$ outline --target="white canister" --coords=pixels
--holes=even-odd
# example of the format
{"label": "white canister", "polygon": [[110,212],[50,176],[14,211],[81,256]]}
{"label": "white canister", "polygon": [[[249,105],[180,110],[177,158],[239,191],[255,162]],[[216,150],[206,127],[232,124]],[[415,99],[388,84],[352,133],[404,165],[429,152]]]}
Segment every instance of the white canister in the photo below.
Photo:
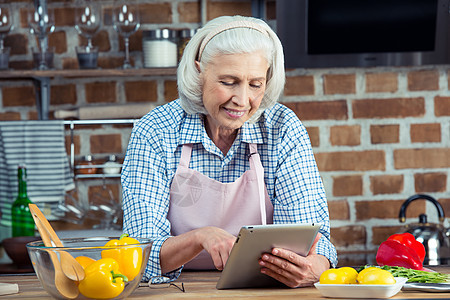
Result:
{"label": "white canister", "polygon": [[175,30],[167,29],[157,29],[153,30],[143,31],[143,53],[144,67],[148,68],[163,67],[177,67],[177,41],[176,37],[177,35]]}

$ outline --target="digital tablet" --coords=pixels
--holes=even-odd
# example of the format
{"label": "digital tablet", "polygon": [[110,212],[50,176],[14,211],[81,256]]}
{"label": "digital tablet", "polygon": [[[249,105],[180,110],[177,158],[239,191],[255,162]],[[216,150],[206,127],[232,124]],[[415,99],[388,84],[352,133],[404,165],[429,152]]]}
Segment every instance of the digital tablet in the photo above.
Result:
{"label": "digital tablet", "polygon": [[280,286],[282,284],[274,279],[260,272],[261,267],[258,262],[263,253],[271,252],[272,248],[277,247],[290,250],[303,256],[307,255],[322,224],[272,224],[270,225],[263,225],[245,226],[241,228],[226,264],[221,274],[221,276],[216,286],[217,289],[243,288]]}

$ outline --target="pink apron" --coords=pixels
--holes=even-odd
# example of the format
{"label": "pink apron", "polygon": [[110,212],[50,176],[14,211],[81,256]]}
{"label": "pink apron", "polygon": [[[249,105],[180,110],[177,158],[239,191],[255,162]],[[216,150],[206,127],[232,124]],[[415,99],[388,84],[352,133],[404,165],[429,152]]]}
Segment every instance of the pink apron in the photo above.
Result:
{"label": "pink apron", "polygon": [[[219,227],[236,236],[242,226],[272,223],[273,215],[273,207],[264,184],[264,170],[261,163],[256,144],[249,144],[250,153],[249,158],[251,168],[233,183],[221,183],[189,168],[192,149],[192,144],[184,144],[182,148],[181,159],[170,189],[170,204],[168,214],[168,219],[171,224],[171,233],[175,236],[201,227],[210,226]],[[185,265],[185,269],[215,269],[214,265],[209,254],[204,249],[197,257]]]}

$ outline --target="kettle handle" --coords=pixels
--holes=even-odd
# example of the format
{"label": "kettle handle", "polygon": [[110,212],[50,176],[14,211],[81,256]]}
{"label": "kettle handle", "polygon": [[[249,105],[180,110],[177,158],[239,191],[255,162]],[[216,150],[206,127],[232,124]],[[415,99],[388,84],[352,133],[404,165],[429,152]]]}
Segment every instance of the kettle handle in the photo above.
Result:
{"label": "kettle handle", "polygon": [[405,216],[407,207],[412,201],[420,199],[424,199],[430,201],[434,204],[437,209],[440,222],[444,222],[445,218],[444,211],[442,207],[438,201],[432,197],[428,195],[422,194],[417,194],[410,197],[402,204],[399,215],[399,221],[402,223],[406,221],[406,217]]}

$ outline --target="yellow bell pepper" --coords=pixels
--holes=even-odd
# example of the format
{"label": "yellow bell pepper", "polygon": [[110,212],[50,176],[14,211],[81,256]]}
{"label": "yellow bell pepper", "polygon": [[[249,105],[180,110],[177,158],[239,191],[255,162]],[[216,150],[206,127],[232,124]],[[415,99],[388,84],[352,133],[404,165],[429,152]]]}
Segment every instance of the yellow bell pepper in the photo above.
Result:
{"label": "yellow bell pepper", "polygon": [[125,283],[129,280],[124,275],[119,273],[119,264],[113,258],[106,258],[95,261],[85,268],[85,278],[80,282],[78,287],[81,294],[88,298],[99,299],[109,299],[114,298],[121,294],[124,289]]}
{"label": "yellow bell pepper", "polygon": [[[118,248],[109,250],[103,250],[101,254],[102,258],[112,258],[116,260],[119,264],[119,268],[120,272],[126,276],[131,281],[139,274],[141,269],[142,263],[142,249],[138,247],[119,247]],[[122,234],[119,239],[120,240],[115,239],[110,241],[106,243],[104,247],[113,247],[123,245],[127,245],[140,244],[137,240],[128,236],[128,234]]]}
{"label": "yellow bell pepper", "polygon": [[84,268],[82,269],[86,269],[91,263],[95,262],[95,260],[89,257],[85,256],[79,256],[74,259]]}

